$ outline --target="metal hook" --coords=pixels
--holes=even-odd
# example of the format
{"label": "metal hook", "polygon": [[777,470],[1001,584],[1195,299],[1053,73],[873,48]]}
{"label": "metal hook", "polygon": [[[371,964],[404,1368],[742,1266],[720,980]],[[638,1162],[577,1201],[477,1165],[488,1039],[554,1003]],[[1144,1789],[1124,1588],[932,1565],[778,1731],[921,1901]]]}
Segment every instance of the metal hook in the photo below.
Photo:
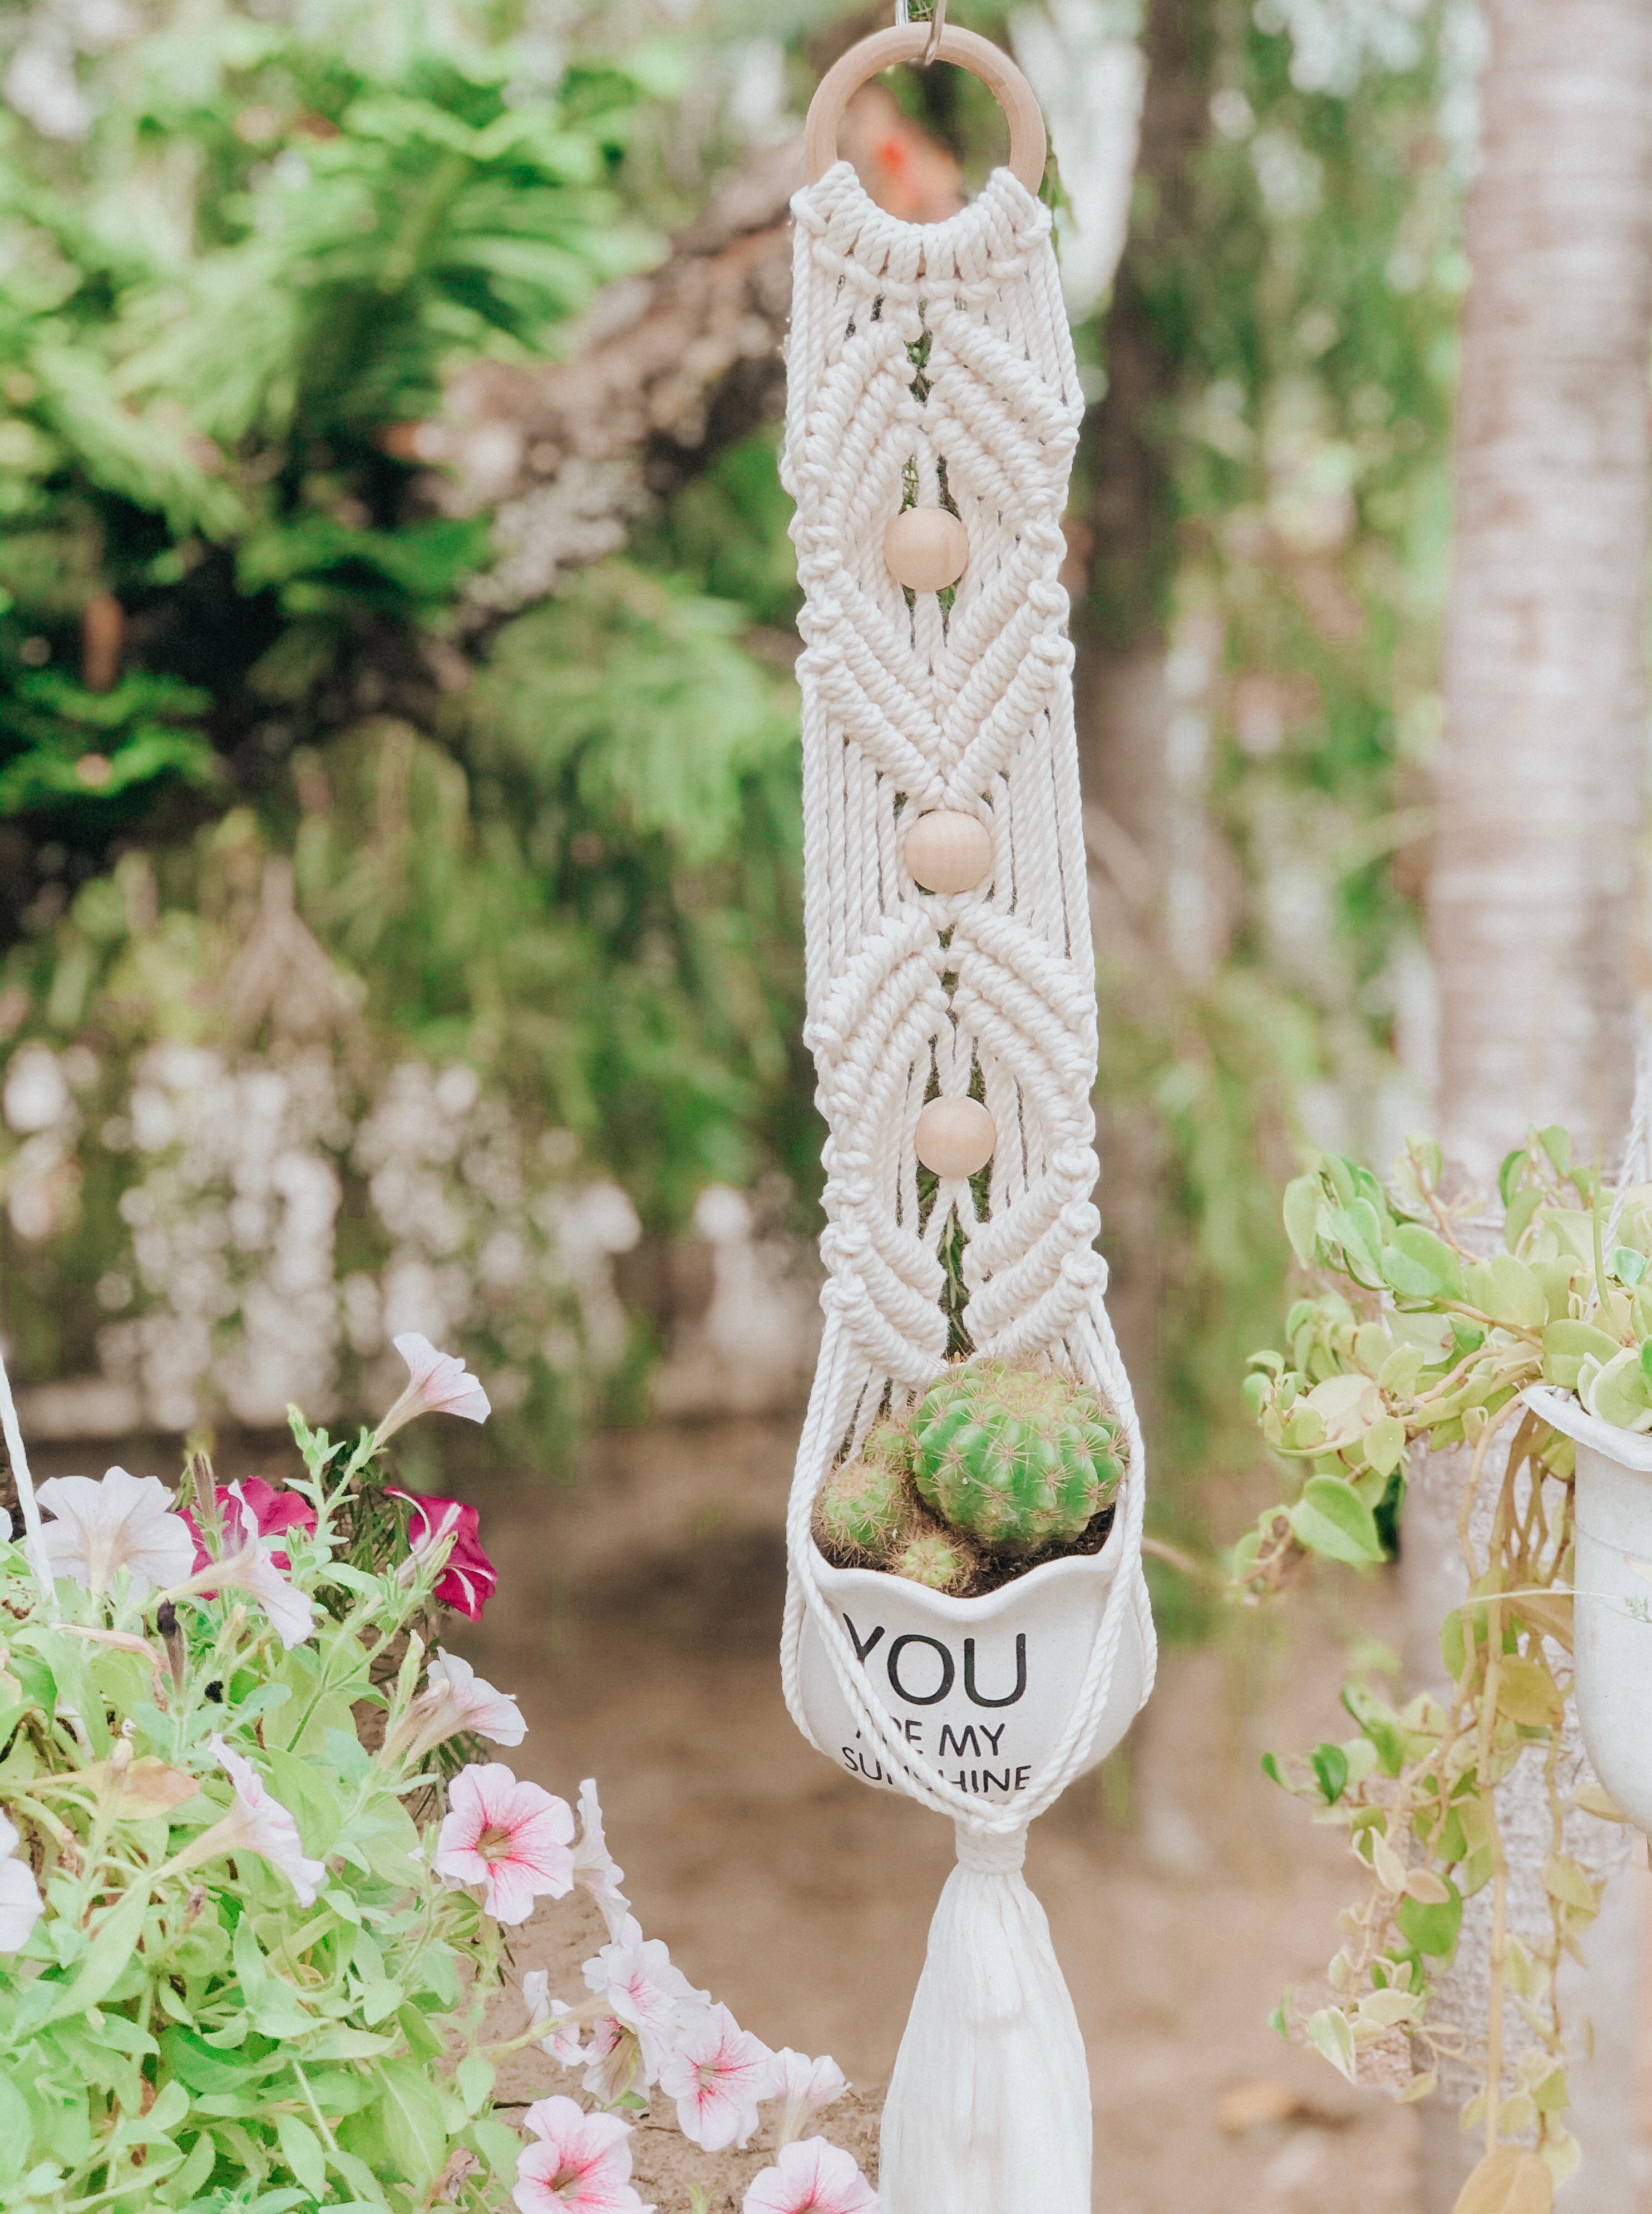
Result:
{"label": "metal hook", "polygon": [[[931,66],[938,56],[940,40],[945,28],[946,0],[933,0],[928,40],[919,64],[926,69]],[[907,28],[910,22],[910,0],[895,0],[895,21],[897,28]]]}

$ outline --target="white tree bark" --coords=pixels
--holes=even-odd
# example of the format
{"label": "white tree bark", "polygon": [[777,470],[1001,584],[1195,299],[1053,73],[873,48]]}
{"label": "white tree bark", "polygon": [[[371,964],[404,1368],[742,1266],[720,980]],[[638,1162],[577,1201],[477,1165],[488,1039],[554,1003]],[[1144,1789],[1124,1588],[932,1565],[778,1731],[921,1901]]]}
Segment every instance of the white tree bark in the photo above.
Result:
{"label": "white tree bark", "polygon": [[[1444,664],[1447,734],[1437,778],[1439,822],[1428,905],[1441,1007],[1441,1133],[1448,1155],[1484,1182],[1529,1122],[1567,1123],[1585,1155],[1610,1156],[1626,1120],[1631,1082],[1632,945],[1638,853],[1645,818],[1645,627],[1649,488],[1648,358],[1652,322],[1652,9],[1644,0],[1489,0],[1490,55],[1483,85],[1484,160],[1470,194],[1457,463],[1457,542]],[[1574,2070],[1574,2114],[1584,2166],[1563,2199],[1594,2214],[1641,2214],[1646,2188],[1633,2077],[1637,1960],[1626,1882],[1616,1883],[1592,1935],[1589,1972],[1571,1977],[1569,2001],[1592,2019],[1596,2058]],[[1457,1547],[1452,1489],[1419,1482],[1407,1511],[1404,1548],[1413,1653],[1431,1655]],[[1458,2134],[1454,2101],[1443,2096],[1426,2110],[1423,2214],[1447,2214],[1477,2147]],[[1441,2008],[1449,2016],[1484,2021],[1489,1941],[1469,1925]],[[1498,1795],[1508,1835],[1546,1835],[1542,1777],[1528,1761]],[[1533,1913],[1535,1844],[1517,1875],[1516,1925]]]}

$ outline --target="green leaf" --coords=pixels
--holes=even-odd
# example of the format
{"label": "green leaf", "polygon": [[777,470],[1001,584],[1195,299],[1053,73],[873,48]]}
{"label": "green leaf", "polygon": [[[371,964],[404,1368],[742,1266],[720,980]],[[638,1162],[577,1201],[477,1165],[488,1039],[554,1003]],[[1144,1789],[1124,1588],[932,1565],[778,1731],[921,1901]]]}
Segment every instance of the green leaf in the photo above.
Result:
{"label": "green leaf", "polygon": [[287,1751],[268,1747],[264,1753],[275,1796],[292,1814],[298,1826],[303,1851],[313,1858],[323,1858],[333,1850],[342,1820],[340,1790],[333,1771],[310,1756],[302,1757]]}
{"label": "green leaf", "polygon": [[0,2187],[14,2185],[21,2179],[29,2162],[34,2124],[28,2101],[6,2074],[0,2073]]}
{"label": "green leaf", "polygon": [[1572,1143],[1569,1132],[1561,1125],[1551,1125],[1539,1134],[1539,1141],[1557,1171],[1563,1176],[1569,1174],[1572,1165]]}
{"label": "green leaf", "polygon": [[1351,2025],[1346,2014],[1340,2008],[1331,2007],[1320,2010],[1310,2017],[1306,2027],[1310,2042],[1349,2083],[1356,2081],[1354,2040]]}
{"label": "green leaf", "polygon": [[1293,1533],[1307,1550],[1355,1566],[1379,1563],[1385,1557],[1371,1509],[1362,1502],[1347,1483],[1333,1477],[1310,1477],[1290,1514]]}
{"label": "green leaf", "polygon": [[1594,1377],[1586,1394],[1588,1406],[1600,1420],[1627,1431],[1643,1429],[1652,1423],[1652,1385],[1642,1366],[1637,1349],[1625,1349],[1615,1352]]}
{"label": "green leaf", "polygon": [[1276,1756],[1270,1752],[1264,1752],[1261,1756],[1260,1763],[1263,1772],[1272,1782],[1282,1788],[1288,1789],[1285,1779],[1281,1771]]}
{"label": "green leaf", "polygon": [[1349,1758],[1341,1746],[1332,1743],[1321,1743],[1309,1754],[1309,1762],[1319,1782],[1322,1795],[1327,1804],[1334,1804],[1342,1795],[1347,1785],[1349,1776]]}
{"label": "green leaf", "polygon": [[1441,1626],[1439,1642],[1441,1659],[1449,1679],[1454,1684],[1460,1679],[1466,1654],[1464,1624],[1460,1609],[1454,1608],[1446,1617]]}
{"label": "green leaf", "polygon": [[297,2181],[318,2199],[325,2194],[327,2160],[325,2149],[313,2131],[295,2115],[285,2112],[275,2117],[276,2133],[283,2157]]}
{"label": "green leaf", "polygon": [[1318,1225],[1320,1195],[1319,1180],[1314,1174],[1297,1177],[1287,1185],[1283,1201],[1283,1223],[1297,1260],[1305,1267],[1312,1265],[1318,1251]]}
{"label": "green leaf", "polygon": [[1470,1265],[1463,1273],[1465,1302],[1478,1309],[1500,1325],[1527,1329],[1541,1329],[1547,1320],[1547,1302],[1540,1283],[1532,1269],[1511,1254],[1503,1253]]}
{"label": "green leaf", "polygon": [[1649,1264],[1648,1257],[1636,1250],[1620,1245],[1615,1248],[1612,1258],[1612,1273],[1622,1284],[1631,1287],[1640,1282],[1646,1274]]}
{"label": "green leaf", "polygon": [[1406,1435],[1404,1423],[1397,1416],[1384,1415],[1365,1432],[1363,1448],[1367,1466],[1386,1477],[1398,1467],[1404,1453]]}
{"label": "green leaf", "polygon": [[1451,1896],[1445,1901],[1429,1905],[1403,1894],[1396,1909],[1396,1920],[1404,1936],[1423,1953],[1446,1959],[1454,1952],[1461,1923],[1463,1899],[1456,1886],[1447,1877],[1447,1885]]}
{"label": "green leaf", "polygon": [[1593,1358],[1603,1366],[1621,1350],[1616,1340],[1590,1324],[1580,1320],[1566,1319],[1548,1323],[1542,1335],[1542,1370],[1544,1380],[1568,1391],[1576,1388],[1580,1367],[1584,1358]]}
{"label": "green leaf", "polygon": [[1419,1223],[1400,1223],[1395,1227],[1389,1248],[1414,1267],[1416,1273],[1405,1287],[1404,1295],[1435,1300],[1461,1299],[1464,1277],[1459,1259],[1444,1240]]}

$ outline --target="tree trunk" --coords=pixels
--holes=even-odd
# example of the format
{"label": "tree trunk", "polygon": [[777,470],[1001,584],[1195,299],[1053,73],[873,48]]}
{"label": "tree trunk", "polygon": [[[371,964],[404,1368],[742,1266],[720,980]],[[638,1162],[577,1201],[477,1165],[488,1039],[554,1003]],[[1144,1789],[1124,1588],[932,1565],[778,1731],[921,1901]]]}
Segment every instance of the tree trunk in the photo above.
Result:
{"label": "tree trunk", "polygon": [[[1490,0],[1482,164],[1470,193],[1457,459],[1457,536],[1444,664],[1447,735],[1437,774],[1439,821],[1427,904],[1440,998],[1441,1132],[1447,1153],[1484,1183],[1529,1122],[1568,1124],[1582,1156],[1609,1157],[1626,1122],[1632,1075],[1632,939],[1644,798],[1649,333],[1652,333],[1652,12],[1643,0]],[[1626,1881],[1618,1881],[1588,1943],[1592,1966],[1572,1979],[1569,2004],[1593,2021],[1596,2058],[1573,2070],[1574,2114],[1583,2167],[1562,2199],[1594,2214],[1639,2214],[1645,2201],[1632,2058],[1637,1959]],[[1419,1483],[1407,1512],[1405,1540],[1412,1652],[1432,1651],[1441,1610],[1437,1563],[1455,1557],[1455,1497]],[[1426,2109],[1423,2214],[1447,2214],[1478,2145],[1458,2133],[1455,2101],[1443,2096]],[[1488,1951],[1466,1932],[1442,2010],[1483,2018]],[[1506,1785],[1508,1833],[1540,1835],[1541,1777],[1529,1760]],[[1517,1887],[1540,1884],[1533,1865],[1515,1871]]]}

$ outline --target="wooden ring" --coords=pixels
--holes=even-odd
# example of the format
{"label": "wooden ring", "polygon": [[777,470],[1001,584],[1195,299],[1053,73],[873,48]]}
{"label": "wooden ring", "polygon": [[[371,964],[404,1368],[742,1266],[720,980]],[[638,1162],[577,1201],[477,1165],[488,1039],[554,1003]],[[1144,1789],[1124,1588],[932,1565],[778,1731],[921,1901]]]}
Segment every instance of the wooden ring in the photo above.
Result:
{"label": "wooden ring", "polygon": [[[849,99],[870,78],[900,62],[920,60],[929,44],[930,28],[926,21],[886,29],[858,42],[822,78],[809,107],[804,131],[804,168],[809,184],[817,184],[838,159],[837,132]],[[1009,169],[1035,198],[1043,186],[1047,158],[1047,139],[1043,115],[1031,86],[1013,60],[992,42],[968,30],[947,26],[939,40],[939,58],[964,68],[987,85],[1005,113],[1010,132]]]}

